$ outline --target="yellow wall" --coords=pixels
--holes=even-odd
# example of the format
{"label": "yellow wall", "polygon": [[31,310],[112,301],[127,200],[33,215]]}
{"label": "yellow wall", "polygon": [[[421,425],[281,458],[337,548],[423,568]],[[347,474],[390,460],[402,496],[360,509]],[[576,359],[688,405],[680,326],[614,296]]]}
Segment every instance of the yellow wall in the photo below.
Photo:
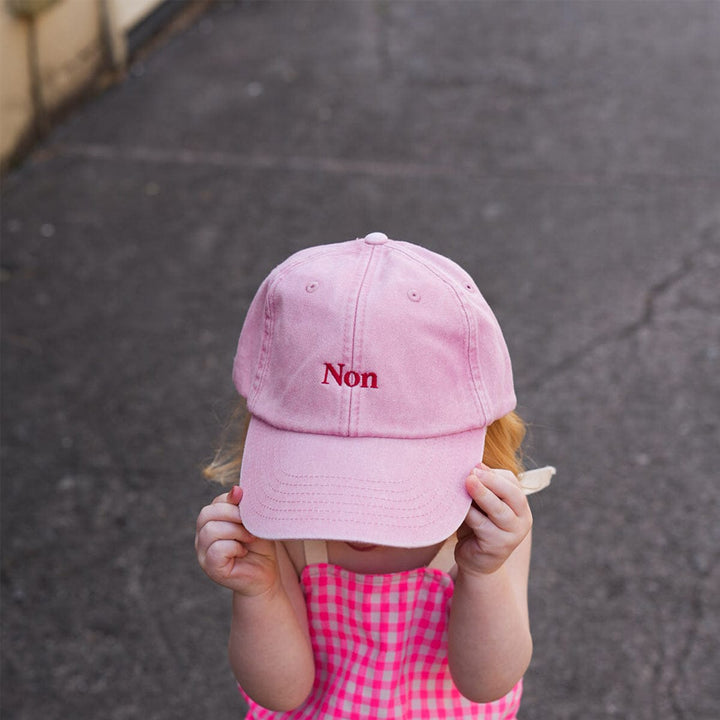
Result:
{"label": "yellow wall", "polygon": [[12,150],[19,139],[30,126],[33,118],[30,78],[30,71],[28,65],[28,30],[26,24],[11,17],[5,5],[1,5],[0,14],[0,157],[5,158]]}
{"label": "yellow wall", "polygon": [[122,66],[125,60],[127,31],[160,5],[163,0],[0,0],[0,160],[6,161],[22,141],[47,122],[47,117],[65,101],[73,97],[92,81],[103,66]]}
{"label": "yellow wall", "polygon": [[103,56],[99,8],[96,2],[85,0],[62,0],[37,17],[37,56],[43,102],[49,110],[55,109],[63,100],[81,89],[100,67]]}

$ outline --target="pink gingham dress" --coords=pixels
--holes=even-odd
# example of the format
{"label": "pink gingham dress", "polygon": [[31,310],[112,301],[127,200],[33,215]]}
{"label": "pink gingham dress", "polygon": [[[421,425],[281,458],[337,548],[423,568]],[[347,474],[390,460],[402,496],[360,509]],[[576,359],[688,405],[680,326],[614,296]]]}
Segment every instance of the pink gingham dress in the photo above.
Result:
{"label": "pink gingham dress", "polygon": [[294,711],[279,713],[262,708],[245,695],[249,705],[247,720],[318,720],[328,718],[348,720],[516,720],[522,692],[522,679],[503,699],[487,704],[473,703],[462,696],[454,685],[448,669],[447,652],[448,611],[453,591],[453,582],[449,574],[432,566],[398,573],[378,575],[358,574],[324,562],[307,565],[300,576],[305,597],[316,666],[315,684],[306,702]]}

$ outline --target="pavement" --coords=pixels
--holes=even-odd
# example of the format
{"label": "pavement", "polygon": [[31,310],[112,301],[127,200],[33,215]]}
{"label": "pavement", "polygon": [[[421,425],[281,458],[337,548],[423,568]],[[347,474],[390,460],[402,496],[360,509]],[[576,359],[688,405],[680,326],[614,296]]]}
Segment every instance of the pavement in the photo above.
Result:
{"label": "pavement", "polygon": [[553,487],[531,499],[536,528],[530,596],[535,650],[527,681],[521,720],[716,720],[720,715],[720,562],[720,371],[720,4],[712,1],[394,2],[222,2],[133,64],[127,79],[80,107],[2,183],[2,717],[8,720],[238,718],[244,713],[224,657],[230,597],[207,580],[196,565],[192,541],[197,510],[217,492],[199,476],[234,402],[230,373],[237,335],[253,292],[268,271],[295,249],[381,232],[448,254],[471,272],[501,320],[513,358],[521,412],[530,421],[529,463],[558,466]]}

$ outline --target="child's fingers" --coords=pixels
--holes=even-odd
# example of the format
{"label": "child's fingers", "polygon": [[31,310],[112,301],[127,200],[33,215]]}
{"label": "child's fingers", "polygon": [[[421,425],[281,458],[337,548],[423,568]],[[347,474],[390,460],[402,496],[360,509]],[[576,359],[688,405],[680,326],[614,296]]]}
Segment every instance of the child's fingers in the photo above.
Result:
{"label": "child's fingers", "polygon": [[251,543],[256,539],[242,524],[230,521],[216,520],[211,520],[201,527],[197,534],[199,543],[208,545],[215,541],[220,539],[224,540],[228,539],[237,541],[243,543]]}
{"label": "child's fingers", "polygon": [[524,512],[517,500],[513,496],[513,490],[519,491],[524,502],[524,495],[517,489],[506,480],[497,483],[495,478],[491,478],[492,473],[481,471],[481,475],[474,473],[467,478],[467,489],[478,509],[490,519],[492,523],[501,529],[511,532],[515,530],[518,524],[520,517]]}
{"label": "child's fingers", "polygon": [[215,568],[224,566],[231,559],[240,559],[246,556],[249,552],[245,546],[240,542],[236,540],[222,538],[224,539],[216,539],[208,545],[201,547],[198,551],[198,557],[201,567],[207,571]]}
{"label": "child's fingers", "polygon": [[238,505],[242,497],[243,493],[242,489],[238,485],[234,485],[228,493],[226,501],[234,505]]}
{"label": "child's fingers", "polygon": [[195,550],[202,564],[210,549],[216,542],[232,542],[242,547],[241,556],[246,555],[245,546],[255,541],[255,537],[240,523],[217,520],[210,520],[197,529],[195,536]]}
{"label": "child's fingers", "polygon": [[466,516],[462,527],[458,532],[458,538],[461,539],[468,535],[482,536],[488,533],[492,529],[496,527],[491,519],[483,512],[476,507],[471,506]]}
{"label": "child's fingers", "polygon": [[515,515],[511,508],[486,485],[483,479],[473,472],[467,479],[466,485],[467,490],[476,506],[480,510],[497,523],[498,520],[509,523]]}
{"label": "child's fingers", "polygon": [[218,539],[208,549],[206,556],[215,555],[215,556],[230,559],[240,559],[249,554],[248,548],[243,544],[237,541],[230,539]]}
{"label": "child's fingers", "polygon": [[215,520],[223,520],[240,524],[242,523],[241,517],[237,506],[227,503],[222,502],[220,503],[213,503],[202,508],[198,516],[196,526],[199,529],[208,522]]}
{"label": "child's fingers", "polygon": [[206,548],[217,539],[225,538],[232,539],[242,543],[250,543],[256,541],[256,537],[246,529],[242,522],[238,507],[225,501],[203,507],[199,514],[196,525],[195,546],[199,552],[202,548]]}
{"label": "child's fingers", "polygon": [[199,558],[200,565],[210,577],[216,580],[223,576],[228,576],[237,560],[241,560],[248,555],[249,551],[243,544],[233,540],[217,540],[211,544]]}
{"label": "child's fingers", "polygon": [[476,467],[473,472],[481,481],[484,486],[489,489],[519,516],[524,515],[530,509],[525,495],[518,479],[512,472],[505,470],[492,470],[484,467],[480,468]]}
{"label": "child's fingers", "polygon": [[234,505],[238,505],[242,496],[242,490],[239,486],[235,485],[227,492],[217,496],[212,500],[211,504],[226,503],[230,503]]}

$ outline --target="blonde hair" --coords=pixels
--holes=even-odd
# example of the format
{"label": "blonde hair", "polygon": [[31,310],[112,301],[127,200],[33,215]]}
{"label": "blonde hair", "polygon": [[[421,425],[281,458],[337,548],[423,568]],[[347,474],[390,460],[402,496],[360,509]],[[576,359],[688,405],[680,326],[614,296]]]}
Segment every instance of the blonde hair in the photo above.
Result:
{"label": "blonde hair", "polygon": [[513,411],[493,422],[487,429],[483,459],[483,463],[494,469],[504,469],[512,471],[515,475],[519,475],[524,470],[522,444],[526,434],[526,424],[516,412]]}
{"label": "blonde hair", "polygon": [[237,484],[239,478],[245,442],[251,416],[247,411],[244,400],[236,406],[221,435],[219,447],[216,451],[213,459],[203,470],[204,477],[210,481],[225,486]]}
{"label": "blonde hair", "polygon": [[[251,417],[243,402],[236,407],[222,434],[220,445],[213,459],[203,470],[204,477],[211,481],[226,486],[238,483],[246,435]],[[522,443],[526,433],[526,425],[520,416],[513,411],[493,422],[487,429],[483,458],[483,462],[491,468],[509,470],[518,476],[523,470]]]}

